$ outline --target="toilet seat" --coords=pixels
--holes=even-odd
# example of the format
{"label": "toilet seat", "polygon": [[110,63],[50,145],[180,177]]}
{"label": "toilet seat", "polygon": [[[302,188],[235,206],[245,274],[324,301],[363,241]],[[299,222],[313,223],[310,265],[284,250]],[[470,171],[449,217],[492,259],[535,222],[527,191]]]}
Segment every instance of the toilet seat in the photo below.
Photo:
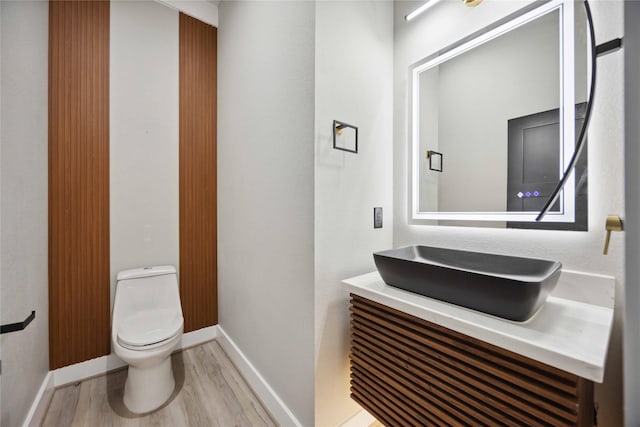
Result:
{"label": "toilet seat", "polygon": [[151,310],[146,310],[130,315],[121,322],[118,328],[117,335],[118,343],[126,348],[134,350],[147,350],[161,346],[167,341],[173,338],[182,332],[183,324],[183,318],[180,312],[173,309],[155,309]]}

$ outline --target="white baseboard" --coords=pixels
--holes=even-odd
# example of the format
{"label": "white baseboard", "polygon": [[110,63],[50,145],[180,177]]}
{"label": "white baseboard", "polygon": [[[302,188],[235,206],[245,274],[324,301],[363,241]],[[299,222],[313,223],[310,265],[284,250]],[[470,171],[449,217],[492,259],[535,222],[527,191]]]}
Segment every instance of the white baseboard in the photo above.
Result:
{"label": "white baseboard", "polygon": [[54,378],[54,385],[56,388],[75,383],[97,376],[105,374],[109,372],[126,366],[126,363],[119,359],[115,354],[111,354],[89,360],[60,368],[52,371]]}
{"label": "white baseboard", "polygon": [[[104,374],[123,367],[127,364],[120,359],[115,354],[111,354],[76,364],[63,367],[50,372],[53,374],[55,388]],[[183,334],[180,344],[175,351],[179,351],[215,339],[218,334],[218,325],[204,328]]]}
{"label": "white baseboard", "polygon": [[302,425],[271,387],[268,383],[221,327],[218,327],[218,342],[233,363],[273,417],[278,424],[284,427],[291,426],[301,427]]}
{"label": "white baseboard", "polygon": [[364,410],[361,410],[343,423],[342,423],[340,427],[368,427],[377,420],[371,415],[371,414]]}
{"label": "white baseboard", "polygon": [[34,427],[42,425],[51,399],[53,395],[54,387],[53,375],[50,370],[45,376],[41,385],[29,410],[22,427]]}
{"label": "white baseboard", "polygon": [[216,339],[218,335],[218,324],[213,326],[207,327],[194,331],[183,334],[181,342],[179,349],[182,350]]}

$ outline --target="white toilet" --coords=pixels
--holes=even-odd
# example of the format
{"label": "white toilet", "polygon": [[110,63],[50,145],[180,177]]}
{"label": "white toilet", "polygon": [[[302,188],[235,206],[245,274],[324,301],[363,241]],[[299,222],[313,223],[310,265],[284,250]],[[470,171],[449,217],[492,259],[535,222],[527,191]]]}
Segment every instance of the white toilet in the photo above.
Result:
{"label": "white toilet", "polygon": [[112,343],[115,354],[129,365],[124,394],[124,403],[129,410],[135,413],[145,413],[155,410],[164,404],[171,395],[175,387],[175,379],[172,371],[170,355],[180,342],[183,332],[183,318],[176,272],[174,266],[155,266],[122,271],[118,273],[112,321]]}

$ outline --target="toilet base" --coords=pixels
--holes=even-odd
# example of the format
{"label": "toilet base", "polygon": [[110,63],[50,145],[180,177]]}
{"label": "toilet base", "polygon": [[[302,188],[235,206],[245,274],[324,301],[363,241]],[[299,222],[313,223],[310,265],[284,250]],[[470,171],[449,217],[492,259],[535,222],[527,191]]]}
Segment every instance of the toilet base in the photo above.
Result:
{"label": "toilet base", "polygon": [[128,368],[128,374],[124,390],[124,405],[132,412],[138,414],[150,412],[162,406],[169,398],[173,392],[175,387],[175,381],[172,369],[171,361],[171,357],[167,357],[157,365],[149,367],[140,368],[130,365]]}

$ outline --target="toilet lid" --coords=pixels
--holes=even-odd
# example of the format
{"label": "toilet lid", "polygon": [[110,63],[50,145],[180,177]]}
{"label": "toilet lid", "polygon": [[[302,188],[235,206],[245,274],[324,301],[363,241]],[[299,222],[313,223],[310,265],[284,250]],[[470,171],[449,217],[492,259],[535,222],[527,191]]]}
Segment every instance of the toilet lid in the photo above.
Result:
{"label": "toilet lid", "polygon": [[117,335],[120,342],[125,345],[138,347],[150,345],[164,341],[174,336],[179,333],[183,326],[183,318],[180,313],[175,310],[169,309],[159,309],[155,310],[146,310],[132,315],[123,320],[119,326]]}

